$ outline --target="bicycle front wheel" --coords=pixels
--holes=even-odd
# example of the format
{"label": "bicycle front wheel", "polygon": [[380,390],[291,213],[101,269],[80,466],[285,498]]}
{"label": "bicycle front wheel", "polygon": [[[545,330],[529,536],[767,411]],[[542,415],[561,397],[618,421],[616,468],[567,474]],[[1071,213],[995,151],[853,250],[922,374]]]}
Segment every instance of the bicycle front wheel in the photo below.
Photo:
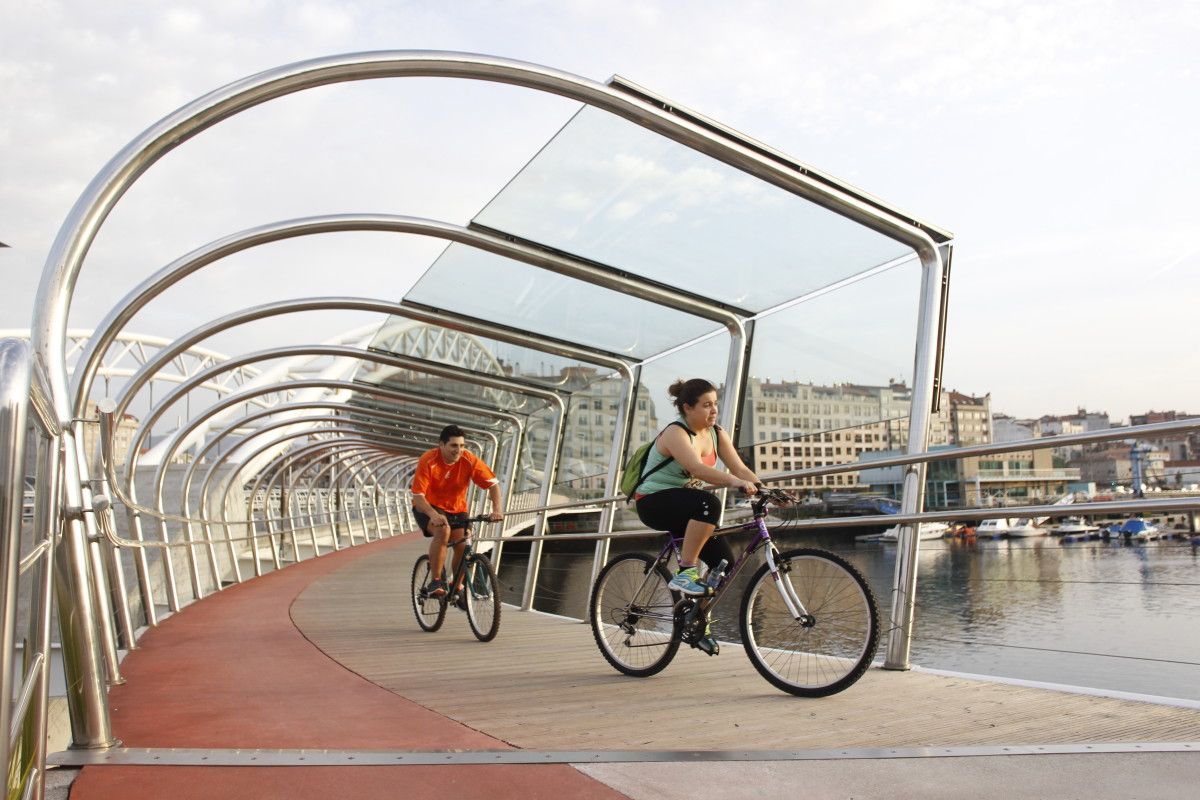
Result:
{"label": "bicycle front wheel", "polygon": [[413,569],[411,584],[411,596],[412,604],[418,625],[425,631],[434,632],[440,628],[444,620],[446,612],[446,600],[445,596],[438,598],[428,598],[424,596],[424,589],[431,578],[429,559],[428,555],[422,555],[417,559]]}
{"label": "bicycle front wheel", "polygon": [[[777,560],[781,580],[776,583],[766,563],[755,573],[743,597],[740,616],[741,633],[747,655],[760,674],[777,688],[797,696],[820,697],[843,691],[859,679],[874,658],[878,637],[878,612],[874,596],[862,575],[849,563],[832,553],[808,548],[784,552]],[[808,616],[794,619],[782,596],[789,584]]]}
{"label": "bicycle front wheel", "polygon": [[474,635],[482,642],[488,642],[495,638],[499,630],[501,614],[501,603],[497,576],[489,560],[473,554],[466,565],[464,583],[462,589],[466,602],[466,610],[469,624]]}
{"label": "bicycle front wheel", "polygon": [[664,567],[656,565],[656,559],[647,555],[631,553],[612,559],[600,573],[593,588],[589,609],[589,617],[593,635],[603,656],[617,670],[629,676],[646,677],[658,673],[670,663],[680,646],[680,628],[674,612],[675,597],[668,587],[670,577]]}

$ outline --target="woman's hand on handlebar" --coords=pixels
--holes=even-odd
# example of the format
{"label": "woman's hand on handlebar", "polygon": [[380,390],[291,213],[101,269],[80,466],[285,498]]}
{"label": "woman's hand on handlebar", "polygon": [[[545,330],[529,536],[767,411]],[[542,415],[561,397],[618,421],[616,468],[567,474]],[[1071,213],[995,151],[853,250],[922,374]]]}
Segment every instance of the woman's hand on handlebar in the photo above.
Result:
{"label": "woman's hand on handlebar", "polygon": [[503,520],[504,516],[503,514],[497,511],[492,511],[487,518],[489,522],[498,522]]}
{"label": "woman's hand on handlebar", "polygon": [[739,479],[736,480],[732,487],[744,494],[751,495],[757,494],[759,490],[759,486],[755,482]]}

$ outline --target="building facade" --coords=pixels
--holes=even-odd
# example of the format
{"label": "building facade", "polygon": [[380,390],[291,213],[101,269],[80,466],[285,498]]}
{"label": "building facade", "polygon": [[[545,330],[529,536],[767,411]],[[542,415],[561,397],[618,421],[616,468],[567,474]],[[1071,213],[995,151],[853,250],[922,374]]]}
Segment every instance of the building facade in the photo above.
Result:
{"label": "building facade", "polygon": [[[908,420],[913,392],[903,383],[893,381],[881,386],[846,384],[831,386],[799,382],[752,379],[748,380],[739,441],[748,464],[760,475],[870,460],[872,453],[904,450],[908,442]],[[938,413],[932,417],[929,446],[983,444],[991,441],[990,395],[975,397],[952,391],[942,393]],[[831,475],[800,477],[776,484],[783,488],[821,492],[829,489],[859,491],[868,489],[856,471]]]}

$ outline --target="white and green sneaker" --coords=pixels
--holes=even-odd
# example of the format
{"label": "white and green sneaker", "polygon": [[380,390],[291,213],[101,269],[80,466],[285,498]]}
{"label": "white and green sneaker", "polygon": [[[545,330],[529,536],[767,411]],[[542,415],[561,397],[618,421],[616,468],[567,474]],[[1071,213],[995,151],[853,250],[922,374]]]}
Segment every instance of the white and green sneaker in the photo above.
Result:
{"label": "white and green sneaker", "polygon": [[671,590],[678,591],[686,595],[695,596],[704,596],[710,591],[710,587],[700,582],[699,569],[694,566],[679,571],[668,585]]}

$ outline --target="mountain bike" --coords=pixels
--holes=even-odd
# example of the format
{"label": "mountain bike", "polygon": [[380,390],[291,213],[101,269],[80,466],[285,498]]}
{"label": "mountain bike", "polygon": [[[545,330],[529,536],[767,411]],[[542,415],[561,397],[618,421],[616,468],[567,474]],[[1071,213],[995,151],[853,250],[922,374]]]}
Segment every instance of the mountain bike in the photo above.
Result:
{"label": "mountain bike", "polygon": [[[411,588],[412,605],[418,624],[425,632],[436,632],[443,624],[447,610],[451,605],[465,611],[471,631],[480,641],[487,642],[495,638],[500,627],[501,605],[498,580],[494,569],[487,556],[473,552],[470,538],[474,523],[490,521],[486,514],[468,518],[462,539],[448,541],[446,546],[449,551],[443,563],[443,578],[448,591],[438,596],[428,596],[427,589],[431,576],[429,555],[425,554],[416,559],[412,573]],[[450,569],[453,559],[452,549],[464,541],[466,546],[457,570]]]}
{"label": "mountain bike", "polygon": [[781,690],[798,696],[819,697],[840,692],[855,683],[870,665],[877,647],[879,627],[877,604],[870,588],[858,570],[838,555],[818,549],[802,548],[778,552],[765,521],[768,505],[790,505],[793,499],[778,489],[765,489],[751,500],[752,520],[718,529],[714,536],[749,530],[756,533],[734,565],[726,573],[714,568],[706,578],[712,594],[701,597],[685,596],[668,588],[673,573],[667,568],[673,558],[677,563],[683,539],[671,537],[656,557],[641,553],[621,554],[608,562],[595,580],[588,608],[593,636],[604,658],[617,670],[629,676],[647,677],[662,671],[675,656],[682,642],[696,647],[707,635],[710,615],[754,553],[762,552],[764,562],[752,576],[742,596],[739,617],[741,639],[748,657],[762,677]]}

